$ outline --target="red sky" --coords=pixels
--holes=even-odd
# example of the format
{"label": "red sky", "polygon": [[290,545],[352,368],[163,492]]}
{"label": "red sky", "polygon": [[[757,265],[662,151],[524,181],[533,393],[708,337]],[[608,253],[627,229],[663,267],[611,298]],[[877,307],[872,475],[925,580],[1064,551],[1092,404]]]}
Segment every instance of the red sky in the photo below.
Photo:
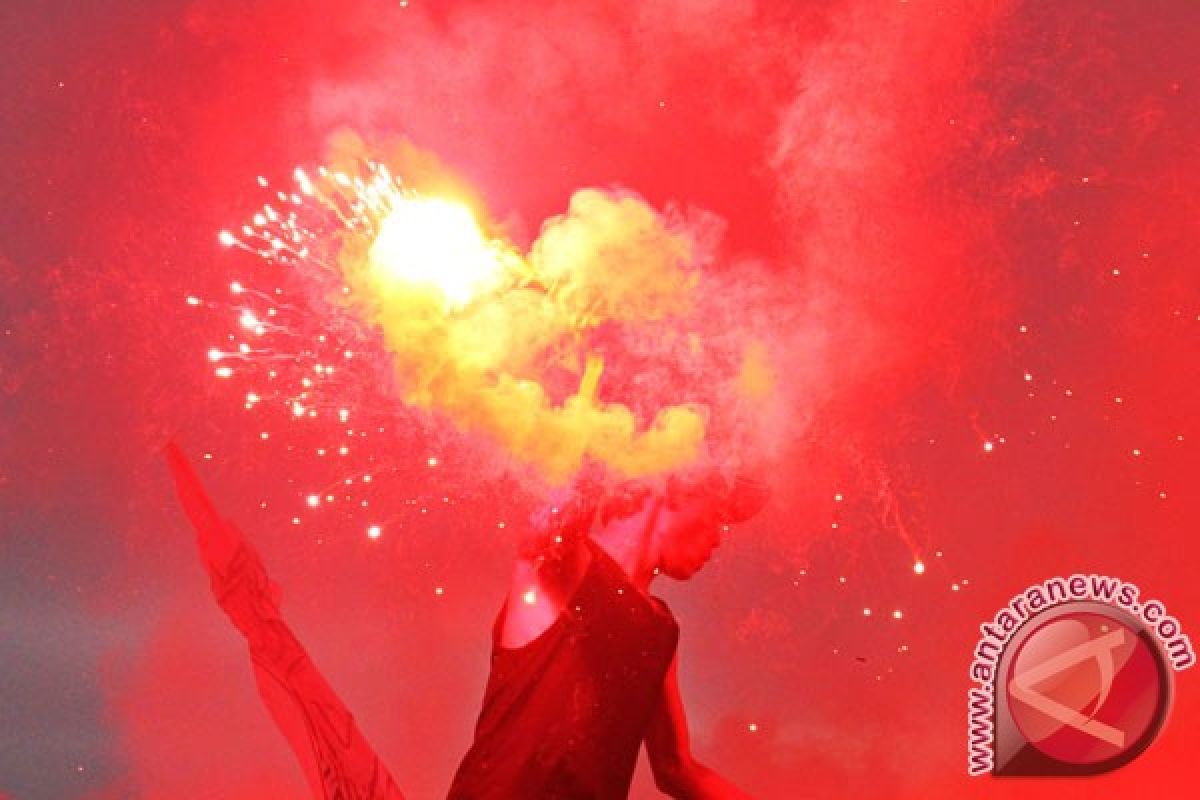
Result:
{"label": "red sky", "polygon": [[[157,451],[174,434],[193,452],[215,452],[204,473],[215,495],[253,537],[284,590],[285,613],[412,798],[443,794],[468,742],[486,672],[488,631],[504,590],[509,550],[495,523],[518,509],[501,481],[481,480],[469,441],[433,422],[375,440],[395,469],[383,491],[397,523],[379,543],[366,540],[364,514],[291,527],[297,482],[329,479],[324,466],[276,460],[234,396],[213,380],[204,352],[223,329],[185,306],[186,295],[220,296],[235,267],[215,236],[259,203],[254,177],[286,178],[295,164],[319,164],[335,131],[348,127],[372,143],[407,141],[453,170],[525,245],[579,187],[626,187],[657,206],[708,211],[724,222],[713,278],[762,298],[782,354],[787,416],[772,469],[776,498],[764,515],[734,531],[715,563],[687,584],[660,587],[682,624],[681,677],[699,757],[762,798],[1146,795],[1182,787],[1200,707],[1196,676],[1178,674],[1176,704],[1162,736],[1134,764],[1095,780],[1005,782],[965,777],[967,667],[980,624],[1025,586],[1058,574],[1098,572],[1126,578],[1162,600],[1188,631],[1200,624],[1196,534],[1200,388],[1200,278],[1196,277],[1200,10],[1194,2],[714,2],[379,2],[40,3],[4,10],[0,134],[0,519],[0,790],[18,798],[243,798],[304,795],[301,777],[257,700],[241,643],[214,606]],[[756,305],[735,325],[765,326]],[[655,796],[643,771],[632,796]]]}

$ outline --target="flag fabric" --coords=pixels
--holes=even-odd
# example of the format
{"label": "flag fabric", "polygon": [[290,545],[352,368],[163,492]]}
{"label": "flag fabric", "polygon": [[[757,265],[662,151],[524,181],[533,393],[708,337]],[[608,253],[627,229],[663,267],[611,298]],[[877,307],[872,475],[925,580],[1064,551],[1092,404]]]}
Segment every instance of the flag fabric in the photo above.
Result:
{"label": "flag fabric", "polygon": [[322,800],[403,800],[403,795],[346,708],[283,619],[280,610],[281,594],[278,585],[271,581],[258,554],[235,525],[219,516],[190,462],[174,442],[165,450],[182,506],[195,530],[199,551],[209,575],[216,601],[247,641],[259,695],[298,760],[315,798]]}

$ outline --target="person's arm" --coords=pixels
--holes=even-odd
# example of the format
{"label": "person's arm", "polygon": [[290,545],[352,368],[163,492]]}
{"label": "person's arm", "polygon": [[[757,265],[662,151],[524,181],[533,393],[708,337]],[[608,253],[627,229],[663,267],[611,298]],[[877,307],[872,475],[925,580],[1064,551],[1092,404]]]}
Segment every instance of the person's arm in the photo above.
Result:
{"label": "person's arm", "polygon": [[596,494],[582,491],[578,484],[552,492],[543,505],[531,515],[527,525],[516,531],[517,547],[500,636],[501,645],[516,649],[527,643],[552,625],[561,612],[587,566],[589,555],[584,545],[596,513]]}
{"label": "person's arm", "polygon": [[359,729],[349,711],[325,680],[281,616],[279,587],[268,578],[261,560],[238,528],[220,517],[189,461],[173,442],[165,450],[181,504],[196,533],[196,541],[219,605],[247,640],[260,697],[297,758],[314,797],[322,800],[351,797],[375,800],[404,800],[390,775]]}
{"label": "person's arm", "polygon": [[677,673],[677,660],[673,660],[666,675],[660,701],[652,716],[645,740],[648,757],[657,787],[664,793],[678,800],[749,800],[750,796],[710,769],[696,761],[692,755],[686,717],[678,686]]}
{"label": "person's arm", "polygon": [[603,487],[593,471],[585,471],[578,476],[572,484],[552,490],[541,505],[531,514],[528,524],[517,532],[517,559],[533,562],[553,561],[571,553],[580,542],[589,534],[603,496]]}

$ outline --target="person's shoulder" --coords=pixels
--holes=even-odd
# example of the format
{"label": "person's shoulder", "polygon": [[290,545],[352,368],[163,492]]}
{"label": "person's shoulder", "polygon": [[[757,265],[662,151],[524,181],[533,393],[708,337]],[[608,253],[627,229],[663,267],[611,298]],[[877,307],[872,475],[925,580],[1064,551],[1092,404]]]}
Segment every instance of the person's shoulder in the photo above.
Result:
{"label": "person's shoulder", "polygon": [[661,598],[655,595],[648,594],[647,597],[651,604],[660,613],[674,621],[675,617],[668,604]]}
{"label": "person's shoulder", "polygon": [[678,621],[665,601],[654,595],[647,594],[650,605],[655,609],[656,625],[663,633],[672,648],[676,646],[679,640],[681,631]]}
{"label": "person's shoulder", "polygon": [[560,606],[565,605],[590,573],[595,558],[592,551],[577,540],[560,544],[562,545],[533,558],[518,557],[514,565],[513,580],[513,598],[522,597],[530,588]]}

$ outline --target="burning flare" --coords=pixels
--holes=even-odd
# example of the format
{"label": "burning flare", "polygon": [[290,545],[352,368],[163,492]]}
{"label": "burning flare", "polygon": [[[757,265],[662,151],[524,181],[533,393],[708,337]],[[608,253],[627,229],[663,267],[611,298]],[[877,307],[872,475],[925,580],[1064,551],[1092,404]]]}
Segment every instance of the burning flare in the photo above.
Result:
{"label": "burning flare", "polygon": [[[625,404],[599,400],[598,389],[604,364],[594,348],[596,335],[615,326],[651,339],[692,307],[696,245],[688,231],[664,218],[632,194],[588,189],[575,193],[565,214],[547,220],[527,255],[501,237],[490,237],[465,205],[443,198],[421,196],[399,183],[382,164],[367,161],[362,176],[321,168],[313,178],[299,168],[294,175],[298,192],[277,194],[286,211],[267,205],[239,235],[221,232],[222,244],[240,247],[325,281],[326,294],[337,294],[338,306],[381,333],[407,404],[445,416],[462,429],[483,432],[554,484],[568,480],[585,460],[599,462],[624,478],[660,474],[691,464],[703,453],[707,410],[687,402],[663,403],[641,419]],[[761,376],[747,380],[761,390]]]}
{"label": "burning flare", "polygon": [[500,261],[466,206],[445,199],[413,197],[399,202],[381,222],[367,258],[382,280],[392,279],[417,286],[436,287],[444,297],[449,309],[460,308],[478,294],[495,288],[502,277]]}

